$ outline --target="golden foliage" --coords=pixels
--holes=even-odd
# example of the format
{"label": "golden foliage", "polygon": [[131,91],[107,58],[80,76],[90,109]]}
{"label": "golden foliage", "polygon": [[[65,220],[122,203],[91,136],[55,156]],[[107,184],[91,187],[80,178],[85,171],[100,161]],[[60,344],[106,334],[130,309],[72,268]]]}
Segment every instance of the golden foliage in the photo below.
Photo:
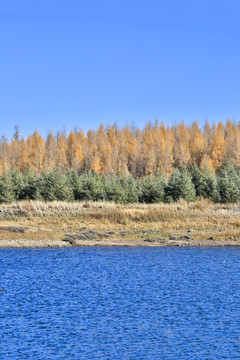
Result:
{"label": "golden foliage", "polygon": [[59,132],[56,137],[51,131],[45,140],[36,130],[26,140],[19,137],[19,132],[10,142],[3,136],[0,141],[0,174],[12,168],[25,173],[29,169],[37,172],[48,171],[54,168],[75,170],[79,172],[87,172],[92,170],[98,173],[108,175],[113,172],[117,174],[132,174],[136,177],[150,175],[157,171],[163,173],[167,178],[172,173],[173,169],[196,164],[201,168],[209,167],[212,172],[217,171],[225,160],[229,160],[240,169],[240,124],[236,125],[229,119],[226,125],[220,123],[211,125],[207,122],[203,131],[196,120],[190,127],[183,123],[175,125],[171,128],[157,121],[153,124],[147,123],[143,130],[129,125],[119,129],[116,124],[105,127],[102,123],[97,130],[89,130],[86,135],[80,130],[71,131],[68,135]]}

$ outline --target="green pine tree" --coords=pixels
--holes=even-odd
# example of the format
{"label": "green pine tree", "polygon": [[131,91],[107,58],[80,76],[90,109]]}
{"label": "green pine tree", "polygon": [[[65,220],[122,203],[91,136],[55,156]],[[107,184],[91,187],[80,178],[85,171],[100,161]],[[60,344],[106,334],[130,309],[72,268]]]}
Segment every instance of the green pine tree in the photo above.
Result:
{"label": "green pine tree", "polygon": [[197,198],[198,197],[203,196],[204,188],[203,179],[203,175],[196,164],[194,164],[191,169],[190,172],[192,180],[193,183],[195,188]]}
{"label": "green pine tree", "polygon": [[217,183],[218,190],[220,197],[220,201],[223,203],[235,203],[239,200],[240,196],[239,188],[235,181],[234,180],[229,174],[227,170],[228,169],[223,168],[220,172],[220,173],[218,177],[218,185]]}
{"label": "green pine tree", "polygon": [[218,190],[216,177],[212,174],[210,170],[206,167],[203,172],[203,178],[201,195],[202,197],[207,198],[217,203],[218,202],[220,201],[220,196]]}
{"label": "green pine tree", "polygon": [[24,179],[23,175],[19,172],[13,169],[11,169],[8,174],[10,176],[12,187],[13,194],[14,200],[19,200],[21,199],[21,195],[25,185]]}
{"label": "green pine tree", "polygon": [[180,191],[181,189],[181,193],[180,197],[184,199],[188,202],[191,202],[196,200],[196,194],[193,182],[192,181],[191,176],[185,167],[184,167],[181,172],[181,186]]}
{"label": "green pine tree", "polygon": [[109,201],[113,201],[117,203],[124,203],[125,201],[125,195],[122,184],[120,182],[118,178],[115,174],[111,174],[106,180],[104,186],[105,191],[106,195],[106,200]]}
{"label": "green pine tree", "polygon": [[93,172],[90,173],[81,175],[79,180],[80,180],[78,189],[76,189],[75,193],[75,197],[79,200],[90,200],[95,201],[104,200],[106,196],[105,191],[100,175],[97,174]]}
{"label": "green pine tree", "polygon": [[41,197],[39,191],[39,175],[28,170],[24,176],[24,187],[23,187],[19,196],[19,199],[24,200],[22,199],[27,199],[32,200],[41,199]]}
{"label": "green pine tree", "polygon": [[154,175],[156,176],[148,176],[143,179],[142,186],[142,192],[140,198],[141,202],[150,203],[156,203],[163,202],[165,199],[165,193],[166,181],[164,176],[159,173],[158,173]]}
{"label": "green pine tree", "polygon": [[167,186],[165,188],[165,202],[167,202],[168,203],[178,201],[181,196],[181,187],[182,183],[180,171],[177,169],[175,169],[169,178]]}
{"label": "green pine tree", "polygon": [[0,203],[9,203],[15,200],[14,196],[14,192],[13,187],[11,181],[11,177],[9,173],[6,173],[1,176],[0,177]]}
{"label": "green pine tree", "polygon": [[122,190],[123,196],[123,203],[137,203],[139,200],[139,188],[137,182],[138,181],[134,179],[132,175],[131,175],[120,178],[119,177],[117,182],[118,182]]}

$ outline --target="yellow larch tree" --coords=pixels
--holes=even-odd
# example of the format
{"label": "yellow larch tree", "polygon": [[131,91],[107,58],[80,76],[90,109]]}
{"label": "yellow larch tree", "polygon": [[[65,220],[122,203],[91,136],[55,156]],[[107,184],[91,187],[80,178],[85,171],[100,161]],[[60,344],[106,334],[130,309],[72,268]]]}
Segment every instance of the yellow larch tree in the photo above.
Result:
{"label": "yellow larch tree", "polygon": [[16,170],[21,171],[19,172],[25,173],[30,167],[28,156],[27,145],[24,139],[25,138],[22,138],[19,143],[19,161],[18,166]]}
{"label": "yellow larch tree", "polygon": [[67,161],[67,167],[71,170],[73,170],[75,161],[76,153],[76,137],[74,132],[72,131],[71,130],[67,139],[66,155]]}
{"label": "yellow larch tree", "polygon": [[159,133],[160,139],[160,156],[158,160],[158,162],[157,171],[158,171],[168,177],[170,176],[173,170],[173,143],[174,137],[173,132],[169,129],[171,128],[166,128],[164,124],[162,124],[160,128],[160,135]]}
{"label": "yellow larch tree", "polygon": [[102,173],[103,167],[102,159],[100,157],[98,152],[98,148],[97,145],[95,145],[92,150],[93,152],[92,161],[90,166],[90,170],[94,171],[96,173]]}
{"label": "yellow larch tree", "polygon": [[66,147],[66,142],[65,137],[63,134],[59,134],[58,136],[57,143],[57,149],[56,160],[56,164],[57,168],[62,169],[60,170],[65,170],[67,167]]}
{"label": "yellow larch tree", "polygon": [[225,144],[226,148],[225,159],[230,162],[236,165],[237,161],[237,129],[234,125],[232,121],[229,118],[228,120],[225,127]]}
{"label": "yellow larch tree", "polygon": [[10,169],[9,152],[9,145],[6,137],[4,136],[2,136],[0,140],[0,173],[2,174]]}
{"label": "yellow larch tree", "polygon": [[204,139],[201,130],[197,121],[194,121],[191,128],[190,129],[189,150],[190,154],[190,165],[194,165],[195,163],[198,167],[200,165],[204,151]]}
{"label": "yellow larch tree", "polygon": [[174,167],[179,168],[183,167],[184,166],[188,167],[191,158],[189,148],[189,130],[187,126],[183,123],[181,123],[173,128],[174,138],[173,158],[174,160]]}
{"label": "yellow larch tree", "polygon": [[13,139],[9,145],[9,156],[10,168],[13,168],[17,170],[19,166],[19,141]]}
{"label": "yellow larch tree", "polygon": [[211,158],[213,167],[216,172],[222,165],[225,157],[226,148],[225,139],[225,135],[224,126],[222,122],[220,122],[217,126],[214,134],[212,139],[212,143]]}
{"label": "yellow larch tree", "polygon": [[210,156],[211,152],[211,146],[214,127],[212,129],[210,126],[209,122],[207,121],[204,127],[203,135],[204,141],[204,155],[206,154]]}
{"label": "yellow larch tree", "polygon": [[39,131],[35,130],[32,136],[28,137],[27,141],[28,149],[28,156],[30,164],[30,170],[40,172],[44,169],[43,164],[44,166],[45,145],[42,136],[37,132]]}
{"label": "yellow larch tree", "polygon": [[151,124],[147,124],[143,131],[143,135],[142,156],[142,164],[144,171],[144,175],[151,175],[155,173],[157,169],[156,164],[156,155],[154,151],[154,139]]}
{"label": "yellow larch tree", "polygon": [[210,157],[208,154],[204,154],[201,160],[200,167],[201,170],[203,170],[207,167],[211,172],[215,172],[213,171],[215,170]]}
{"label": "yellow larch tree", "polygon": [[56,139],[52,131],[50,131],[45,142],[45,147],[44,166],[44,170],[49,171],[53,169],[56,165]]}

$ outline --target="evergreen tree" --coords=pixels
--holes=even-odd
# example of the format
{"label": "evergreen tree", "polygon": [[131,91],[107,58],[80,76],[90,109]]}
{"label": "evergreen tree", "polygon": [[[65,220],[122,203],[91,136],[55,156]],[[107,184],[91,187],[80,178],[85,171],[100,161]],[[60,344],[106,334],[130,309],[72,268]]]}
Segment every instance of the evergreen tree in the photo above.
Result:
{"label": "evergreen tree", "polygon": [[220,201],[223,203],[228,203],[226,202],[235,203],[238,201],[240,197],[240,193],[239,188],[237,184],[234,180],[235,180],[227,170],[226,168],[223,168],[220,172],[218,179],[218,189],[220,197]]}
{"label": "evergreen tree", "polygon": [[179,170],[177,169],[175,169],[169,178],[167,186],[165,188],[165,202],[167,202],[168,203],[178,201],[181,196],[181,175]]}
{"label": "evergreen tree", "polygon": [[15,131],[13,135],[13,139],[17,142],[19,142],[20,138],[20,133],[19,126],[17,125],[14,126]]}
{"label": "evergreen tree", "polygon": [[100,175],[97,174],[93,172],[89,173],[91,174],[84,174],[80,176],[79,188],[75,191],[75,195],[78,201],[79,200],[90,200],[95,201],[104,200],[105,198],[105,193],[103,185],[101,179]]}
{"label": "evergreen tree", "polygon": [[66,200],[71,201],[74,199],[73,195],[73,191],[71,186],[70,181],[66,173],[59,170],[60,169],[55,169],[47,173],[45,172],[44,172],[41,177],[39,187],[39,191],[41,196],[45,201],[62,200]]}
{"label": "evergreen tree", "polygon": [[68,178],[69,184],[71,188],[74,199],[74,200],[78,200],[78,192],[80,191],[81,183],[80,178],[77,172],[77,171],[73,170],[75,171],[66,171],[66,174]]}
{"label": "evergreen tree", "polygon": [[196,194],[193,182],[192,183],[191,177],[186,168],[184,166],[181,171],[181,173],[179,170],[175,170],[172,174],[169,179],[168,184],[165,189],[165,202],[170,202],[179,200],[180,198],[184,199],[189,202],[191,201],[195,201],[196,199]]}
{"label": "evergreen tree", "polygon": [[149,176],[145,177],[142,183],[142,191],[141,196],[140,198],[141,202],[150,203],[154,203],[163,202],[165,198],[165,192],[164,190],[166,186],[166,181],[164,176],[159,173],[156,173],[155,176]]}
{"label": "evergreen tree", "polygon": [[25,185],[24,178],[22,174],[12,169],[12,170],[9,171],[8,175],[10,178],[12,190],[14,200],[19,200],[21,199],[21,195]]}
{"label": "evergreen tree", "polygon": [[11,177],[9,173],[6,173],[1,176],[0,177],[0,203],[9,203],[15,200],[14,197],[14,193],[11,181]]}
{"label": "evergreen tree", "polygon": [[180,197],[184,199],[188,202],[195,201],[196,199],[196,194],[193,182],[192,181],[191,176],[188,172],[186,168],[184,167],[181,172],[181,193]]}
{"label": "evergreen tree", "polygon": [[206,167],[203,172],[203,179],[201,189],[201,193],[200,195],[211,200],[215,202],[219,202],[220,201],[220,197],[217,186],[217,182],[215,177],[207,167]]}
{"label": "evergreen tree", "polygon": [[123,198],[123,203],[135,203],[139,201],[139,188],[137,182],[138,181],[134,179],[132,175],[128,175],[130,176],[123,177],[118,179],[118,182],[121,188],[122,188]]}
{"label": "evergreen tree", "polygon": [[124,203],[125,197],[124,191],[122,186],[121,186],[120,182],[115,174],[111,174],[106,180],[104,185],[106,197],[106,200],[111,201],[113,201],[117,203]]}
{"label": "evergreen tree", "polygon": [[192,180],[193,183],[195,188],[197,198],[198,197],[203,196],[204,189],[203,188],[204,186],[203,181],[204,183],[203,176],[203,175],[196,164],[194,164],[191,169],[190,171]]}
{"label": "evergreen tree", "polygon": [[225,162],[222,168],[223,169],[227,171],[228,176],[236,185],[240,190],[240,179],[239,175],[236,170],[234,166],[229,162],[227,162],[229,161]]}
{"label": "evergreen tree", "polygon": [[51,173],[49,173],[43,172],[40,179],[39,184],[39,191],[42,197],[45,201],[52,201],[56,200],[56,198],[54,192],[54,179],[52,175],[51,177]]}
{"label": "evergreen tree", "polygon": [[28,199],[33,200],[40,199],[41,197],[39,193],[39,178],[38,174],[35,173],[30,171],[27,171],[24,177],[24,186],[22,189],[20,195],[19,193],[19,198],[20,200],[24,199]]}

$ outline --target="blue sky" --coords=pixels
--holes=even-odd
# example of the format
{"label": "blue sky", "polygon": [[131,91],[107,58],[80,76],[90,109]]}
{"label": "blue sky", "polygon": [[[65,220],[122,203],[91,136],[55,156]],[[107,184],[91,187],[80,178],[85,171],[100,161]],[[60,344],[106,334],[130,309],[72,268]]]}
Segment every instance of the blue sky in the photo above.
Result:
{"label": "blue sky", "polygon": [[21,134],[25,136],[33,132],[35,128],[45,136],[51,128],[54,132],[61,129],[65,126],[68,132],[77,126],[85,131],[91,128],[97,128],[101,121],[105,124],[117,122],[121,126],[130,122],[142,128],[147,121],[162,120],[171,125],[184,120],[187,124],[198,118],[200,124],[204,124],[206,119],[210,121],[225,121],[229,116],[237,123],[240,119],[240,24],[239,20],[240,8],[240,0],[180,0],[150,0],[146,1],[128,0],[90,0],[86,1],[76,0],[7,0],[0,3],[0,135],[12,136],[16,123],[20,128]]}

